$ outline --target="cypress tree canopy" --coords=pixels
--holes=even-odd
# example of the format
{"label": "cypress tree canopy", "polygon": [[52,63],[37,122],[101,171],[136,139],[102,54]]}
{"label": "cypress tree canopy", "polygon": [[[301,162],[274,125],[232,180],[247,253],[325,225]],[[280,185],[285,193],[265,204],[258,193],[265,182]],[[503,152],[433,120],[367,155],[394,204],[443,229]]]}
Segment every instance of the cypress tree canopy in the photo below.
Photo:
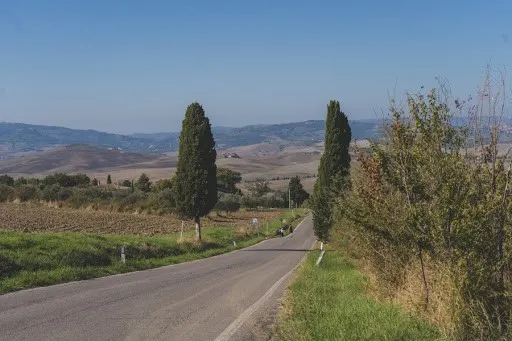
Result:
{"label": "cypress tree canopy", "polygon": [[327,113],[325,133],[324,154],[322,155],[318,172],[318,180],[323,187],[328,187],[332,184],[332,180],[341,178],[349,175],[350,162],[349,145],[352,138],[351,129],[349,125],[347,116],[340,110],[340,105],[338,101],[331,100],[327,109]]}
{"label": "cypress tree canopy", "polygon": [[215,142],[211,130],[211,125],[202,107],[199,103],[195,102],[188,106],[182,125],[182,129],[179,141],[179,150],[177,168],[174,181],[174,193],[176,200],[176,209],[184,218],[194,219],[198,224],[201,217],[205,216],[215,207],[217,200],[216,157]]}
{"label": "cypress tree canopy", "polygon": [[332,224],[332,213],[333,207],[332,202],[336,195],[341,194],[346,187],[350,164],[349,146],[352,136],[347,116],[340,109],[340,105],[338,101],[330,101],[327,111],[325,134],[324,152],[321,158],[318,172],[318,176],[313,195],[312,202],[314,230],[318,239],[325,242],[329,241]]}

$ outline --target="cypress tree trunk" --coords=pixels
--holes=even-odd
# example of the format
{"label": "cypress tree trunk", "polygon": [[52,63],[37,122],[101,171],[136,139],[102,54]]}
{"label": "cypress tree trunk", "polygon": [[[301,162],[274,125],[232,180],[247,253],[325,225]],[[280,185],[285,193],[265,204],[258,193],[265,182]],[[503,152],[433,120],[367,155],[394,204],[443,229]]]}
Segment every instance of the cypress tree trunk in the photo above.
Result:
{"label": "cypress tree trunk", "polygon": [[198,241],[202,241],[202,233],[201,226],[200,217],[195,217],[194,222],[195,220],[196,234],[196,238]]}

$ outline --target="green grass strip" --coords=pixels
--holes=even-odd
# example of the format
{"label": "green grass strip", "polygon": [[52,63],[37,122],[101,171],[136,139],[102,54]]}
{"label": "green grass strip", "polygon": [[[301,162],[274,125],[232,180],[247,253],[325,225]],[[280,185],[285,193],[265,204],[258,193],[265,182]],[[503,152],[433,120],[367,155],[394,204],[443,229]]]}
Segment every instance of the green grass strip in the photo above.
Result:
{"label": "green grass strip", "polygon": [[440,335],[436,329],[407,315],[397,307],[377,301],[365,295],[363,288],[365,278],[352,264],[348,262],[337,251],[327,251],[318,267],[314,265],[321,251],[312,251],[301,268],[285,299],[284,308],[281,314],[279,322],[276,328],[276,336],[278,340],[302,341],[309,340],[373,340],[401,340],[406,341],[417,340],[426,341],[439,339]]}

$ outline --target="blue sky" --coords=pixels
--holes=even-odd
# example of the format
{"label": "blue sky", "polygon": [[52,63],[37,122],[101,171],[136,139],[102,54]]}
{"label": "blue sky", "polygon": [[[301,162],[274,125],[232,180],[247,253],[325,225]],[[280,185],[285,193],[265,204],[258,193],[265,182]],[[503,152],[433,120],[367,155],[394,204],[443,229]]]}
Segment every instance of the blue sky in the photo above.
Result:
{"label": "blue sky", "polygon": [[283,1],[222,1],[185,1],[77,0],[56,1],[0,0],[0,121],[46,124],[124,133],[179,130],[186,106],[193,101],[200,101],[214,126],[239,126],[249,124],[283,122],[324,118],[327,101],[337,98],[350,119],[374,118],[374,111],[387,108],[389,92],[401,95],[405,91],[434,86],[436,76],[448,78],[454,93],[464,97],[477,87],[488,62],[497,67],[509,67],[512,60],[512,1],[369,1]]}

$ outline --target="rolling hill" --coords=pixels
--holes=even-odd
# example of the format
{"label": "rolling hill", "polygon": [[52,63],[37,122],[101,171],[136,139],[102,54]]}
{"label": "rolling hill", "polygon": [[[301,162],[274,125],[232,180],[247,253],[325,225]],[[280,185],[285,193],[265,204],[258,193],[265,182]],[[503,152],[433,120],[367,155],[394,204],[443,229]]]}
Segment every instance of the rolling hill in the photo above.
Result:
{"label": "rolling hill", "polygon": [[[33,125],[18,123],[0,123],[0,158],[7,158],[23,153],[31,152],[68,145],[79,144],[86,144],[97,147],[118,149],[126,152],[155,154],[176,151],[178,147],[179,132],[148,134],[120,135],[90,130],[80,130],[51,126]],[[310,120],[312,121],[264,125],[254,125],[236,128],[212,127],[218,150],[267,143],[276,144],[283,148],[291,145],[308,146],[323,141],[324,129],[325,122],[321,120]],[[359,139],[367,138],[376,136],[378,132],[378,121],[374,120],[366,121],[350,121],[353,137]]]}

